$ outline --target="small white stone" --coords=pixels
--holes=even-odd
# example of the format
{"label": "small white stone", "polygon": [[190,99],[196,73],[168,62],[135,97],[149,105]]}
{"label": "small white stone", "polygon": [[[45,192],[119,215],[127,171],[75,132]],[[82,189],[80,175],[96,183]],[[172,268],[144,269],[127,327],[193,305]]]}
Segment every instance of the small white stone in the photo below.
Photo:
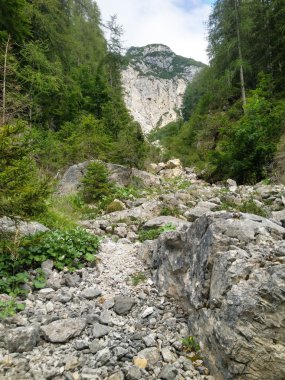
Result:
{"label": "small white stone", "polygon": [[53,303],[49,301],[48,303],[47,301],[46,308],[46,312],[48,313],[54,311],[54,304]]}
{"label": "small white stone", "polygon": [[142,314],[142,318],[145,318],[152,314],[154,312],[154,308],[152,307],[148,307],[147,310],[146,308]]}

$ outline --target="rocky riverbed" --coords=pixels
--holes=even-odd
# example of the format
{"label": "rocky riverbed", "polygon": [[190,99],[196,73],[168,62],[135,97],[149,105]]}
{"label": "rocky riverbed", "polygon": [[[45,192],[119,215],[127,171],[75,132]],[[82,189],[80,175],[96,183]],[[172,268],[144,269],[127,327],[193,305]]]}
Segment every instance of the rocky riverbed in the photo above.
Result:
{"label": "rocky riverbed", "polygon": [[[230,179],[226,185],[211,185],[198,178],[192,169],[183,169],[176,159],[166,164],[152,165],[153,174],[135,171],[135,179],[140,178],[146,189],[141,198],[122,200],[122,210],[102,215],[98,219],[81,221],[81,225],[90,232],[103,237],[96,266],[84,268],[73,273],[55,271],[50,260],[42,265],[47,278],[46,287],[39,291],[30,292],[26,301],[26,309],[15,316],[0,323],[0,378],[25,380],[32,379],[81,380],[88,379],[131,380],[142,379],[181,380],[196,379],[283,380],[285,376],[285,283],[284,279],[285,257],[285,186],[278,184],[269,185],[262,183],[252,186],[238,186]],[[85,164],[69,168],[60,186],[61,192],[75,191]],[[130,184],[134,176],[131,171],[117,165],[109,166],[110,173],[119,184]],[[182,345],[182,338],[193,337],[201,347],[199,354],[186,350]],[[141,231],[147,231],[161,228],[158,239],[141,242]],[[3,220],[2,225],[13,229],[9,221]],[[171,225],[172,231],[166,232],[163,228]]]}
{"label": "rocky riverbed", "polygon": [[[192,362],[182,350],[181,338],[188,337],[187,316],[174,300],[160,295],[151,279],[149,271],[138,257],[140,245],[123,238],[115,242],[108,237],[102,243],[97,267],[82,269],[73,274],[54,271],[48,262],[43,266],[48,278],[48,287],[30,294],[26,302],[26,310],[0,325],[1,340],[0,359],[0,378],[19,380],[64,379],[77,380],[92,379],[96,380],[103,379],[115,380],[158,379],[172,380],[177,379],[212,379],[202,360],[197,359]],[[134,285],[140,278],[144,278],[141,283]]]}

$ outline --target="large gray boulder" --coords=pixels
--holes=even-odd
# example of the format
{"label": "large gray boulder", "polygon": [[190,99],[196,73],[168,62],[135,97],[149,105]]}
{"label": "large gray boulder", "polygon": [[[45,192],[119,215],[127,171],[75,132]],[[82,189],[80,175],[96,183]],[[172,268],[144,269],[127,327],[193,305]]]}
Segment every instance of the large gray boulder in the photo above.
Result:
{"label": "large gray boulder", "polygon": [[32,351],[37,344],[40,339],[39,334],[39,330],[38,326],[29,326],[27,327],[20,327],[13,329],[7,331],[6,340],[7,347],[9,352],[12,353],[16,352],[20,353],[25,352]]}
{"label": "large gray boulder", "polygon": [[17,232],[21,235],[33,235],[39,232],[44,232],[49,231],[49,229],[40,223],[35,221],[24,221],[18,218],[10,218],[6,216],[5,216],[1,218],[0,219],[0,234],[14,234]]}
{"label": "large gray boulder", "polygon": [[155,280],[160,290],[183,301],[189,313],[189,327],[196,339],[201,345],[205,359],[216,379],[280,380],[285,378],[285,247],[284,243],[285,229],[276,223],[255,215],[247,214],[218,212],[210,215],[205,215],[198,219],[184,232],[171,232],[161,235],[152,251],[152,264]]}
{"label": "large gray boulder", "polygon": [[66,170],[61,179],[58,186],[58,194],[61,195],[66,195],[75,193],[79,190],[81,182],[81,180],[83,177],[86,171],[87,166],[93,161],[85,161],[85,162],[74,165],[73,165]]}
{"label": "large gray boulder", "polygon": [[[135,168],[130,168],[120,165],[98,161],[107,167],[109,174],[109,180],[113,182],[122,187],[131,185],[144,186],[157,186],[161,183],[159,177],[145,171],[139,170]],[[94,162],[94,160],[90,160],[79,164],[73,165],[66,170],[61,179],[58,186],[58,195],[66,195],[76,193],[80,189],[81,181],[85,173],[87,168],[90,163]]]}

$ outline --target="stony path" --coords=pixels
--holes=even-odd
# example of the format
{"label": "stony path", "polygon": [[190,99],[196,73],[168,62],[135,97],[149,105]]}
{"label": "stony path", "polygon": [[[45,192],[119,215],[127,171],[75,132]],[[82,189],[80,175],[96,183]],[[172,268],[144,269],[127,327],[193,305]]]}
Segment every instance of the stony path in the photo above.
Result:
{"label": "stony path", "polygon": [[[20,380],[65,379],[70,380],[105,379],[114,380],[159,379],[164,380],[213,379],[199,359],[193,363],[181,350],[181,339],[188,335],[186,316],[174,301],[159,295],[150,278],[148,271],[136,256],[141,243],[131,243],[126,239],[121,239],[117,243],[108,238],[102,243],[97,268],[85,268],[73,274],[55,272],[46,266],[45,270],[49,275],[48,287],[30,295],[27,304],[26,310],[10,320],[8,326],[0,325],[0,379]],[[133,280],[138,278],[142,273],[145,277],[144,281],[134,287]],[[4,341],[11,352],[6,351]]]}

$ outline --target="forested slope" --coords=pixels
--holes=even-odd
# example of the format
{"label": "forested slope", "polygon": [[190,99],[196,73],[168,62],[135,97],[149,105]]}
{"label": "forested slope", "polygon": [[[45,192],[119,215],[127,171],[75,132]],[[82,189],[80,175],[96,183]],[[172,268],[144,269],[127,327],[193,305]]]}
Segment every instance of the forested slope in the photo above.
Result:
{"label": "forested slope", "polygon": [[95,2],[90,0],[34,0],[0,0],[0,110],[1,114],[0,127],[0,215],[30,215],[42,211],[46,195],[51,191],[50,180],[58,171],[70,164],[96,158],[136,166],[142,164],[145,146],[139,125],[133,121],[124,104],[120,80],[120,68],[121,64],[120,45],[121,29],[114,18],[107,25],[111,34],[110,42],[106,41],[103,34],[99,11]]}
{"label": "forested slope", "polygon": [[177,123],[173,123],[151,136],[152,139],[160,138],[167,149],[167,156],[178,156],[188,165],[195,165],[201,169],[205,169],[207,177],[213,181],[232,177],[240,183],[253,183],[271,175],[280,177],[283,169],[282,156],[282,143],[280,139],[284,132],[285,106],[284,76],[285,72],[285,32],[284,28],[285,6],[283,1],[277,0],[264,1],[216,0],[208,23],[209,39],[208,51],[210,59],[210,65],[203,69],[187,89],[184,99],[183,120]]}

